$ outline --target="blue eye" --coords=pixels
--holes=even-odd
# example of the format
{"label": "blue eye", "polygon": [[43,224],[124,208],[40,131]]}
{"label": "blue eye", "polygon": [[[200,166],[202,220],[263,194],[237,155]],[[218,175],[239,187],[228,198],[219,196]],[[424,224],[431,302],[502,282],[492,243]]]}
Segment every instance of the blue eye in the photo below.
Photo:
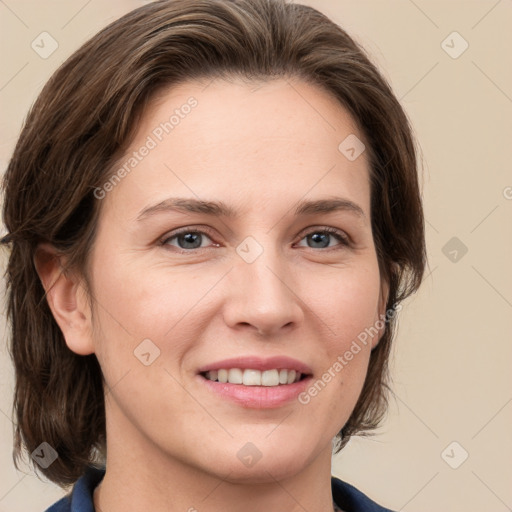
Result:
{"label": "blue eye", "polygon": [[195,231],[187,230],[175,234],[169,237],[162,241],[162,245],[176,245],[170,243],[170,241],[176,239],[179,249],[188,250],[202,248],[202,243],[203,237],[209,238],[204,232],[200,231]]}
{"label": "blue eye", "polygon": [[[350,245],[348,237],[344,232],[334,228],[326,227],[311,230],[305,234],[301,240],[306,240],[308,244],[307,247],[314,249],[329,249],[335,247],[343,248]],[[206,239],[212,241],[211,237],[203,231],[186,228],[182,230],[164,238],[160,243],[163,247],[171,245],[184,252],[192,251],[196,249],[202,249],[210,246],[202,244]],[[338,243],[331,244],[332,239],[336,239]],[[218,247],[220,244],[212,244]]]}
{"label": "blue eye", "polygon": [[335,238],[339,243],[333,245],[348,246],[349,242],[347,236],[343,232],[338,230],[334,228],[323,228],[321,229],[316,229],[306,234],[303,239],[305,239],[312,242],[313,246],[308,246],[311,248],[318,248],[323,249],[331,247],[329,239]]}

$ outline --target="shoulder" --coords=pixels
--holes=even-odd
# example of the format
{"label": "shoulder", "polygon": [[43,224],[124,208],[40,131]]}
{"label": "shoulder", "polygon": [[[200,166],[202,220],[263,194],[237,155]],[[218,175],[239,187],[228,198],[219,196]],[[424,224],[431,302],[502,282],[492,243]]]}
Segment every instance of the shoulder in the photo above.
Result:
{"label": "shoulder", "polygon": [[45,512],[69,512],[71,509],[71,501],[70,496],[66,496],[48,508]]}
{"label": "shoulder", "polygon": [[331,477],[331,483],[333,498],[336,504],[346,512],[392,512],[392,511],[379,505],[353,486],[335,477]]}
{"label": "shoulder", "polygon": [[48,508],[45,512],[94,512],[93,499],[93,492],[95,488],[102,479],[105,473],[105,469],[89,467],[86,472],[75,484],[70,494],[66,496]]}

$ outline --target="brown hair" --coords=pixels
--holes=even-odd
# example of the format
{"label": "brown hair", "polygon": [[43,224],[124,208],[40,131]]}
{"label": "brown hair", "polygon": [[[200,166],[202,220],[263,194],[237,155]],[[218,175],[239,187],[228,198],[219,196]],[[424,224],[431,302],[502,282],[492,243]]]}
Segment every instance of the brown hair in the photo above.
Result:
{"label": "brown hair", "polygon": [[[134,10],[105,28],[80,48],[53,74],[29,112],[4,178],[4,218],[11,250],[6,274],[8,291],[7,313],[11,324],[11,349],[16,375],[14,407],[17,421],[15,429],[15,462],[21,456],[23,444],[30,454],[43,442],[49,443],[60,456],[42,473],[62,486],[74,482],[105,446],[105,412],[101,370],[95,355],[81,356],[69,350],[50,310],[33,261],[37,244],[49,241],[87,281],[88,256],[94,240],[101,201],[93,195],[112,173],[112,166],[131,141],[146,104],[162,89],[188,80],[237,76],[249,79],[271,79],[277,77],[297,77],[330,92],[350,112],[369,144],[372,228],[382,278],[388,281],[390,288],[386,309],[391,309],[419,287],[425,267],[424,222],[418,181],[415,145],[407,117],[388,84],[356,42],[346,32],[314,8],[279,0],[172,0],[154,2]],[[395,318],[390,318],[378,346],[372,351],[366,382],[353,412],[340,433],[339,451],[352,435],[375,430],[387,410],[388,362]]]}

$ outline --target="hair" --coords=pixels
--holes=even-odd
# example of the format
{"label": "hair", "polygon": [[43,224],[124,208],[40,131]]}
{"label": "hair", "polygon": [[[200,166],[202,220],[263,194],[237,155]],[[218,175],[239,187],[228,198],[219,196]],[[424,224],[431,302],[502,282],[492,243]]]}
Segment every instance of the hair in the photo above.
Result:
{"label": "hair", "polygon": [[[93,193],[112,173],[113,166],[132,140],[145,107],[157,94],[177,84],[195,80],[237,77],[250,80],[285,78],[297,78],[330,93],[348,110],[366,139],[369,158],[372,229],[381,277],[390,285],[386,309],[393,309],[420,286],[426,264],[423,214],[419,186],[416,149],[409,121],[387,82],[364,51],[342,28],[313,8],[280,0],[161,0],[138,8],[104,28],[67,59],[47,82],[27,116],[2,183],[4,221],[8,234],[2,241],[10,247],[6,276],[7,294],[7,314],[10,326],[10,350],[15,368],[15,465],[25,449],[29,454],[45,441],[57,451],[59,457],[46,469],[38,468],[46,477],[64,487],[76,481],[99,454],[104,454],[106,441],[103,377],[95,355],[82,356],[71,352],[51,312],[33,261],[36,249],[41,242],[50,243],[83,278],[87,286],[90,282],[88,266],[90,250],[95,238],[101,202]],[[338,436],[337,454],[353,435],[369,433],[378,427],[386,412],[389,387],[388,360],[397,318],[389,318],[378,345],[372,350],[366,379],[356,406]]]}

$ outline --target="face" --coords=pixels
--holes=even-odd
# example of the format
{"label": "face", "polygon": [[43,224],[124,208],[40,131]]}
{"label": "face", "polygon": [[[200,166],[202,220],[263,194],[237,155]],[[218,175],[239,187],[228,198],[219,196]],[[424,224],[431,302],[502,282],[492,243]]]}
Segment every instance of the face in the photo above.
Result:
{"label": "face", "polygon": [[154,100],[139,125],[137,136],[112,173],[117,175],[96,195],[103,197],[96,241],[91,253],[91,288],[94,299],[93,327],[88,349],[97,354],[106,383],[108,433],[163,460],[176,460],[198,470],[240,481],[289,476],[311,464],[321,453],[330,459],[332,440],[350,416],[362,388],[372,347],[379,341],[377,334],[362,343],[360,334],[377,323],[385,301],[371,229],[369,171],[366,151],[354,160],[352,152],[337,148],[349,135],[364,139],[346,110],[321,89],[298,81],[283,80],[254,84],[218,81],[207,84],[187,83],[167,91]]}

